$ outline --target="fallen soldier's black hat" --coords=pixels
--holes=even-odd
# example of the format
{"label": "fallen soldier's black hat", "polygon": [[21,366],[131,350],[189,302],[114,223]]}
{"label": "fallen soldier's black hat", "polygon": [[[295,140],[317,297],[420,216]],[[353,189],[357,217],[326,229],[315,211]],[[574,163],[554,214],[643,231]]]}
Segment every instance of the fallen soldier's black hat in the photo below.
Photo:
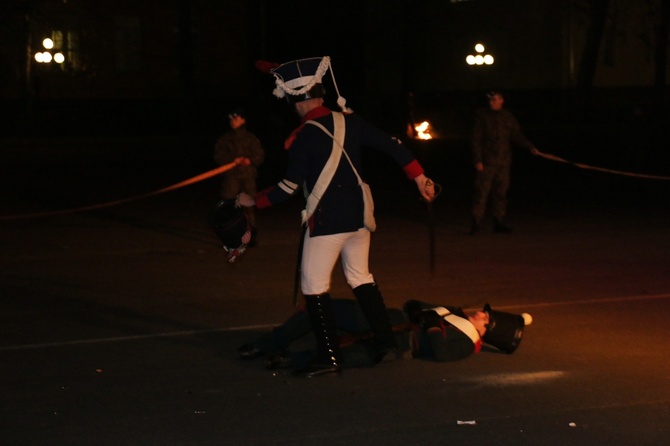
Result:
{"label": "fallen soldier's black hat", "polygon": [[524,330],[526,324],[524,316],[515,314],[492,310],[491,306],[487,303],[484,307],[483,311],[489,314],[489,322],[486,332],[482,338],[485,343],[493,346],[506,353],[511,354],[517,349],[522,339]]}

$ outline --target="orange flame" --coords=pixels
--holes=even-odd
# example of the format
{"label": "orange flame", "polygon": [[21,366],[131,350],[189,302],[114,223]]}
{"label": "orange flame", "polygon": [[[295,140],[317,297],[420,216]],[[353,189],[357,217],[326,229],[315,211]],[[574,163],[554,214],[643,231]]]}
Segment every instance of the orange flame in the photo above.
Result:
{"label": "orange flame", "polygon": [[422,123],[415,125],[416,137],[418,139],[425,140],[429,140],[433,138],[431,134],[431,130],[430,125],[428,121],[423,121]]}

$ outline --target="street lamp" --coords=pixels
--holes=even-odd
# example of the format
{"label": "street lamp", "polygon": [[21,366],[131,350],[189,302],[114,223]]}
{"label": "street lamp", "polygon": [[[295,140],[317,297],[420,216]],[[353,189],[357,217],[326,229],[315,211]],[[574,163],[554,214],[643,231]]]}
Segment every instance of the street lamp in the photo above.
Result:
{"label": "street lamp", "polygon": [[477,66],[486,65],[493,65],[494,59],[492,55],[488,54],[484,54],[485,48],[483,44],[477,43],[474,47],[476,55],[471,54],[466,57],[466,63],[469,65],[479,65]]}
{"label": "street lamp", "polygon": [[[489,66],[494,64],[494,56],[485,53],[485,47],[482,43],[478,43],[474,45],[475,54],[469,54],[466,58],[466,62],[468,65],[476,67]],[[482,74],[481,68],[475,69],[476,86],[477,90],[481,89],[482,78]]]}
{"label": "street lamp", "polygon": [[54,49],[54,41],[50,38],[45,38],[42,42],[42,46],[46,51],[37,52],[33,55],[36,62],[41,63],[48,64],[55,61],[58,65],[64,63],[65,59],[64,55],[60,51],[53,54],[48,50]]}

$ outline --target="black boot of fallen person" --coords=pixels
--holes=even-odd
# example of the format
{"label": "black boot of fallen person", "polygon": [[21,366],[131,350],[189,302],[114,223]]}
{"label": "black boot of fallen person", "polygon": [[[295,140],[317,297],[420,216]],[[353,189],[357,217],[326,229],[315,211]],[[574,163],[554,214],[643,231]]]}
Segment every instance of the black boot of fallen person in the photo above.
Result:
{"label": "black boot of fallen person", "polygon": [[320,295],[309,295],[305,296],[306,307],[316,341],[317,357],[306,366],[293,372],[295,375],[310,378],[330,374],[337,374],[341,373],[342,367],[342,356],[339,347],[332,303],[329,294],[324,294]]}
{"label": "black boot of fallen person", "polygon": [[286,351],[279,352],[267,355],[266,362],[266,370],[276,370],[289,368],[292,366],[292,362],[290,352]]}
{"label": "black boot of fallen person", "polygon": [[476,235],[480,232],[480,221],[477,219],[473,218],[471,224],[469,235],[473,236]]}
{"label": "black boot of fallen person", "polygon": [[285,351],[294,340],[302,337],[311,332],[311,325],[308,316],[302,311],[296,311],[282,324],[276,327],[270,332],[263,335],[252,342],[240,346],[237,350],[237,354],[241,359],[250,360],[273,353]]}
{"label": "black boot of fallen person", "polygon": [[374,337],[372,359],[374,364],[390,361],[395,359],[403,354],[399,351],[385,305],[380,291],[375,283],[369,283],[357,287],[353,290],[357,300],[373,333]]}
{"label": "black boot of fallen person", "polygon": [[238,348],[237,352],[238,356],[242,359],[255,359],[263,354],[261,350],[260,346],[254,343],[245,344]]}
{"label": "black boot of fallen person", "polygon": [[497,233],[511,233],[512,229],[504,224],[500,220],[496,220],[494,224],[493,232]]}

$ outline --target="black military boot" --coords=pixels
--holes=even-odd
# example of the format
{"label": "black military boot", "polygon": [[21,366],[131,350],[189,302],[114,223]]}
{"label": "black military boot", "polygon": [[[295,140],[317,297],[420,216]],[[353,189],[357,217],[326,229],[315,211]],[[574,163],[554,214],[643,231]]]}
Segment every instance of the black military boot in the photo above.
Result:
{"label": "black military boot", "polygon": [[473,236],[479,233],[480,231],[480,220],[476,218],[472,218],[470,230],[468,234]]}
{"label": "black military boot", "polygon": [[263,355],[264,354],[260,346],[256,343],[249,343],[245,344],[238,348],[237,352],[238,356],[242,359],[254,359]]}
{"label": "black military boot", "polygon": [[284,369],[288,368],[292,366],[292,360],[290,352],[286,351],[279,352],[267,355],[266,362],[266,366],[265,366],[267,370],[275,370]]}
{"label": "black military boot", "polygon": [[375,364],[385,361],[394,359],[399,355],[397,344],[395,338],[385,305],[380,291],[375,283],[369,283],[357,287],[353,290],[359,304],[374,335],[372,359]]}
{"label": "black military boot", "polygon": [[494,225],[493,231],[496,233],[511,233],[512,229],[506,225],[502,223],[501,219],[496,219]]}
{"label": "black military boot", "polygon": [[342,361],[342,357],[338,343],[337,330],[335,323],[334,313],[330,296],[328,293],[320,295],[309,295],[305,296],[306,308],[316,341],[317,357],[304,367],[293,372],[298,376],[308,377],[310,378],[328,374],[341,373]]}

